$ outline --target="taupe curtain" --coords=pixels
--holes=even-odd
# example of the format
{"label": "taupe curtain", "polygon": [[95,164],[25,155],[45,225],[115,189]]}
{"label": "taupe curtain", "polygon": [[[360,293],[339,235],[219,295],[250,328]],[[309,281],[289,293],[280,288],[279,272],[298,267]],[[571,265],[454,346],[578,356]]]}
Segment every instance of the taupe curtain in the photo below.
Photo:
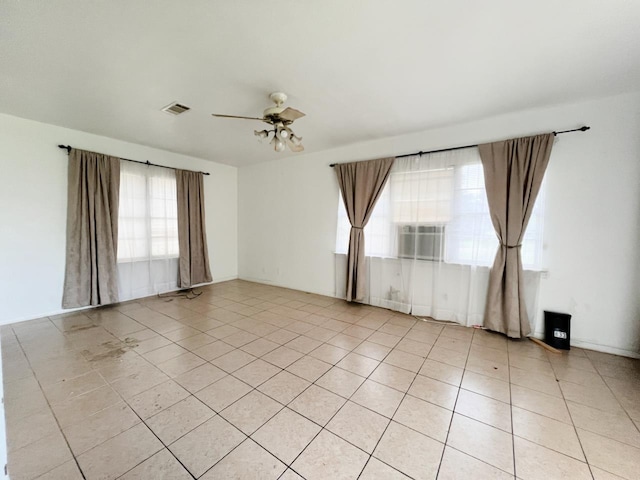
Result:
{"label": "taupe curtain", "polygon": [[339,164],[335,165],[335,169],[347,214],[351,225],[348,253],[347,284],[346,297],[347,301],[360,300],[364,299],[366,292],[365,277],[365,242],[363,229],[366,225],[387,180],[395,158],[384,158],[370,161]]}
{"label": "taupe curtain", "polygon": [[182,170],[176,170],[177,192],[179,251],[178,285],[183,289],[195,285],[212,281],[209,264],[205,222],[204,191],[203,177],[202,173]]}
{"label": "taupe curtain", "polygon": [[504,333],[509,337],[516,338],[527,336],[530,332],[530,325],[525,306],[523,272],[521,257],[521,242],[530,217],[547,167],[553,144],[554,134],[550,133],[541,135],[480,145],[479,150],[484,170],[485,184],[491,218],[500,243],[490,274],[484,320],[484,326],[488,329]]}
{"label": "taupe curtain", "polygon": [[71,149],[69,156],[68,176],[67,230],[65,275],[62,308],[69,308],[110,304],[118,301],[117,270],[118,212],[120,175],[120,159],[88,151]]}

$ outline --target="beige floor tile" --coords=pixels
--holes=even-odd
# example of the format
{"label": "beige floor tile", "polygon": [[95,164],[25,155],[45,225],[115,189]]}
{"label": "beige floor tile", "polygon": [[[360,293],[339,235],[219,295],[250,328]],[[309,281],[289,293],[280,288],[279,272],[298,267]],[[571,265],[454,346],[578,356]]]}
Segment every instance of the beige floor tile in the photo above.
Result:
{"label": "beige floor tile", "polygon": [[640,433],[633,423],[625,413],[613,413],[607,412],[583,405],[571,402],[567,402],[568,407],[573,421],[576,426],[583,429],[618,441],[635,447],[640,448]]}
{"label": "beige floor tile", "polygon": [[287,371],[305,379],[310,382],[314,382],[332,368],[332,365],[307,355],[298,360],[286,368]]}
{"label": "beige floor tile", "polygon": [[338,347],[345,350],[350,351],[356,348],[363,340],[357,337],[353,337],[344,333],[340,333],[327,341],[327,345],[328,344]]}
{"label": "beige floor tile", "polygon": [[248,353],[257,357],[260,357],[274,350],[279,347],[279,344],[265,339],[266,338],[259,338],[239,348],[244,351]]}
{"label": "beige floor tile", "polygon": [[178,356],[157,365],[157,367],[169,376],[173,378],[190,371],[199,366],[203,365],[206,361],[191,352],[186,353]]}
{"label": "beige floor tile", "polygon": [[344,334],[364,340],[368,337],[375,332],[375,330],[360,326],[356,325],[353,325],[343,330]]}
{"label": "beige floor tile", "polygon": [[454,413],[447,444],[450,446],[502,470],[513,474],[514,470],[512,435],[503,431],[469,418]]}
{"label": "beige floor tile", "polygon": [[316,423],[323,426],[330,420],[346,401],[345,399],[329,391],[315,385],[312,385],[291,402],[288,407]]}
{"label": "beige floor tile", "polygon": [[406,334],[404,338],[422,343],[428,346],[433,347],[438,338],[438,334],[433,331],[426,331],[421,328],[414,327]]}
{"label": "beige floor tile", "polygon": [[509,381],[509,369],[508,364],[504,363],[481,359],[468,359],[465,369],[470,371],[494,378],[504,381]]}
{"label": "beige floor tile", "polygon": [[604,386],[605,384],[600,374],[593,372],[562,366],[554,365],[554,371],[557,379],[586,386]]}
{"label": "beige floor tile", "polygon": [[255,360],[255,357],[241,350],[236,349],[211,361],[212,364],[225,371],[228,373],[232,373]]}
{"label": "beige floor tile", "polygon": [[435,343],[433,348],[444,348],[448,350],[452,350],[466,355],[469,351],[471,346],[471,338],[464,339],[448,337],[441,335]]}
{"label": "beige floor tile", "polygon": [[50,403],[60,403],[68,399],[88,392],[105,385],[106,383],[101,375],[95,371],[91,371],[80,376],[53,384],[48,384],[43,386],[43,391]]}
{"label": "beige floor tile", "polygon": [[511,405],[494,399],[465,390],[461,388],[455,407],[455,412],[511,433]]}
{"label": "beige floor tile", "polygon": [[254,390],[220,412],[220,415],[230,423],[247,435],[250,435],[265,423],[284,407],[280,404],[258,391]]}
{"label": "beige floor tile", "polygon": [[74,455],[78,456],[94,447],[140,423],[140,419],[129,406],[123,403],[119,403],[98,412],[80,422],[69,426],[62,430]]}
{"label": "beige floor tile", "polygon": [[166,381],[169,377],[163,372],[150,364],[134,373],[118,379],[111,383],[112,388],[118,392],[123,398],[128,399]]}
{"label": "beige floor tile", "polygon": [[318,326],[307,332],[305,332],[305,336],[315,339],[322,342],[325,342],[337,335],[336,331],[324,328]]}
{"label": "beige floor tile", "polygon": [[424,361],[423,357],[409,353],[394,348],[384,360],[385,363],[416,373],[419,371]]}
{"label": "beige floor tile", "polygon": [[389,419],[352,402],[348,401],[326,426],[325,428],[345,440],[371,454],[389,423]]}
{"label": "beige floor tile", "polygon": [[[223,325],[223,326],[212,329],[205,332],[209,335],[214,337],[218,339],[223,339],[237,333],[241,332],[241,330],[237,328],[230,325]],[[212,315],[214,319],[225,322],[225,316],[227,320],[231,317],[239,317],[236,315],[229,315],[233,313],[231,312],[226,313],[223,315],[221,311],[217,311],[214,315]]]}
{"label": "beige floor tile", "polygon": [[171,344],[170,340],[158,334],[152,337],[138,342],[138,346],[133,349],[133,350],[141,355]]}
{"label": "beige floor tile", "polygon": [[138,424],[130,429],[110,439],[78,457],[78,462],[87,480],[99,479],[104,480],[109,480],[117,478],[162,449],[162,444],[144,424]]}
{"label": "beige floor tile", "polygon": [[593,477],[594,480],[624,480],[623,477],[620,477],[593,466],[590,466],[590,467]]}
{"label": "beige floor tile", "polygon": [[507,351],[508,347],[507,337],[498,333],[484,330],[476,330],[472,339],[472,345],[479,345],[491,348]]}
{"label": "beige floor tile", "polygon": [[367,340],[354,349],[354,352],[374,359],[379,361],[383,360],[386,356],[391,350],[391,348],[371,342]]}
{"label": "beige floor tile", "polygon": [[53,433],[12,452],[8,452],[8,468],[9,476],[14,479],[31,479],[43,474],[63,464],[72,459],[72,455],[61,433],[58,431]]}
{"label": "beige floor tile", "polygon": [[165,445],[169,445],[204,422],[215,415],[213,411],[195,397],[191,396],[147,419],[145,423]]}
{"label": "beige floor tile", "polygon": [[391,348],[395,347],[401,339],[401,337],[377,331],[369,337],[368,337],[367,341],[385,346]]}
{"label": "beige floor tile", "polygon": [[488,347],[481,346],[476,344],[474,344],[470,347],[468,361],[472,363],[477,360],[482,360],[504,364],[508,364],[508,354],[506,350],[498,350]]}
{"label": "beige floor tile", "polygon": [[85,480],[77,465],[75,460],[71,460],[51,470],[43,475],[38,477],[38,480]]}
{"label": "beige floor tile", "polygon": [[393,418],[394,421],[419,432],[443,443],[445,442],[452,416],[451,411],[430,403],[408,395],[404,398]]}
{"label": "beige floor tile", "polygon": [[39,413],[35,413],[19,419],[12,416],[6,416],[6,428],[7,450],[13,451],[30,444],[42,438],[53,434],[59,432],[59,428],[55,418],[51,410],[47,409]]}
{"label": "beige floor tile", "polygon": [[230,375],[201,390],[194,395],[216,412],[220,412],[253,389],[250,386]]}
{"label": "beige floor tile", "polygon": [[464,370],[460,368],[454,367],[434,360],[426,359],[419,372],[419,374],[453,385],[457,387],[460,386],[462,379]]}
{"label": "beige floor tile", "polygon": [[208,361],[211,361],[224,355],[234,350],[234,347],[221,341],[216,341],[195,349],[193,353]]}
{"label": "beige floor tile", "polygon": [[409,394],[453,411],[459,388],[453,386],[421,375],[417,375],[408,392]]}
{"label": "beige floor tile", "polygon": [[147,353],[143,354],[143,357],[151,363],[156,365],[183,354],[188,352],[187,350],[176,344],[172,343],[165,346],[151,351]]}
{"label": "beige floor tile", "polygon": [[448,446],[445,448],[438,476],[438,480],[465,480],[472,479],[513,480],[513,475],[500,470],[471,456],[465,454]]}
{"label": "beige floor tile", "polygon": [[586,463],[581,462],[518,437],[514,437],[514,442],[516,469],[517,477],[523,480],[545,480],[559,478],[557,479],[578,480],[588,480],[592,478],[589,468]]}
{"label": "beige floor tile", "polygon": [[197,333],[199,334],[177,341],[176,343],[189,351],[193,351],[203,346],[216,342],[216,339],[204,333]]}
{"label": "beige floor tile", "polygon": [[[280,329],[264,337],[267,340],[275,343],[281,345],[285,344],[290,341],[299,336],[297,333],[289,331],[284,329]],[[323,341],[325,340],[318,339],[317,340]],[[331,332],[332,336],[335,333]]]}
{"label": "beige floor tile", "polygon": [[58,404],[52,404],[51,407],[60,425],[64,427],[80,421],[89,416],[103,409],[122,401],[115,391],[110,386],[104,386],[84,394],[66,400]]}
{"label": "beige floor tile", "polygon": [[580,385],[564,381],[560,381],[560,386],[566,400],[588,406],[611,413],[622,413],[623,411],[619,402],[606,386],[597,387]]}
{"label": "beige floor tile", "polygon": [[570,424],[572,423],[564,400],[559,398],[541,393],[533,390],[518,386],[512,384],[511,388],[512,400],[512,405]]}
{"label": "beige floor tile", "polygon": [[423,358],[427,357],[431,349],[431,345],[427,344],[407,338],[404,338],[396,345],[395,350],[398,350],[412,354],[417,355]]}
{"label": "beige floor tile", "polygon": [[219,416],[214,416],[169,446],[170,450],[178,459],[196,478],[202,475],[238,445],[246,439],[245,435],[232,425]]}
{"label": "beige floor tile", "polygon": [[377,382],[391,387],[402,392],[406,392],[408,390],[416,375],[415,373],[398,367],[393,366],[383,362],[380,364],[369,378]]}
{"label": "beige floor tile", "polygon": [[412,478],[419,479],[435,479],[444,446],[443,444],[392,421],[375,450],[374,457],[388,464]]}
{"label": "beige floor tile", "polygon": [[255,441],[286,464],[290,464],[318,433],[322,429],[317,425],[286,407],[270,420],[250,437]]}
{"label": "beige floor tile", "polygon": [[281,368],[285,368],[287,367],[303,356],[303,354],[295,350],[282,346],[278,348],[263,356],[262,359],[268,362]]}
{"label": "beige floor tile", "polygon": [[346,398],[350,398],[365,380],[365,378],[342,369],[334,367],[330,370],[318,380],[317,379],[316,384],[322,387]]}
{"label": "beige floor tile", "polygon": [[292,468],[308,480],[331,479],[344,480],[357,478],[365,465],[368,455],[330,432],[323,430],[293,463]]}
{"label": "beige floor tile", "polygon": [[596,369],[589,358],[567,354],[568,355],[549,355],[549,359],[553,366],[566,367],[572,368],[594,373],[598,373]]}
{"label": "beige floor tile", "polygon": [[188,472],[167,449],[163,449],[129,471],[119,479],[122,480],[146,480],[150,479],[157,480],[191,480],[192,476]]}
{"label": "beige floor tile", "polygon": [[640,471],[640,449],[616,441],[578,428],[577,432],[589,463],[606,471],[630,480],[637,479]]}
{"label": "beige floor tile", "polygon": [[467,356],[467,352],[461,352],[437,346],[434,346],[429,353],[427,358],[433,360],[450,365],[456,367],[460,368],[464,368],[466,364]]}
{"label": "beige floor tile", "polygon": [[510,367],[510,382],[514,384],[544,393],[550,395],[562,398],[562,393],[555,377],[519,369],[520,368]]}
{"label": "beige floor tile", "polygon": [[388,418],[392,418],[395,412],[403,398],[404,394],[394,389],[367,379],[360,387],[351,398],[352,401],[370,409]]}
{"label": "beige floor tile", "polygon": [[258,387],[258,390],[285,405],[290,402],[307,388],[311,383],[286,371],[282,371]]}
{"label": "beige floor tile", "polygon": [[133,397],[127,402],[130,406],[142,419],[146,419],[175,404],[189,396],[189,392],[172,380],[167,381]]}
{"label": "beige floor tile", "polygon": [[285,344],[286,347],[297,351],[304,354],[307,354],[318,347],[323,343],[319,341],[302,335],[298,337]]}
{"label": "beige floor tile", "polygon": [[407,480],[411,477],[408,477],[399,471],[373,457],[371,457],[367,463],[359,479],[360,480]]}
{"label": "beige floor tile", "polygon": [[222,460],[218,463],[203,476],[200,478],[203,480],[226,479],[247,479],[252,478],[268,480],[282,478],[280,475],[284,472],[287,467],[276,458],[250,439],[247,439]]}
{"label": "beige floor tile", "polygon": [[202,334],[199,330],[186,326],[184,326],[166,333],[163,335],[167,338],[173,342],[177,342]]}
{"label": "beige floor tile", "polygon": [[368,377],[376,368],[381,363],[377,361],[365,356],[357,354],[352,352],[339,361],[336,366],[343,369],[364,377]]}
{"label": "beige floor tile", "polygon": [[189,392],[194,393],[202,389],[227,375],[224,371],[206,362],[205,364],[197,367],[174,378],[174,380]]}
{"label": "beige floor tile", "polygon": [[234,376],[255,388],[269,379],[281,371],[281,369],[260,359],[258,359],[234,372]]}
{"label": "beige floor tile", "polygon": [[528,357],[517,355],[509,355],[509,362],[510,366],[534,373],[543,374],[553,377],[554,373],[551,364],[548,360],[540,360]]}
{"label": "beige floor tile", "polygon": [[509,383],[483,375],[468,371],[465,371],[461,386],[462,388],[509,404],[511,400],[511,396]]}
{"label": "beige floor tile", "polygon": [[315,358],[330,364],[335,365],[347,355],[349,351],[332,345],[324,344],[312,351],[309,355]]}
{"label": "beige floor tile", "polygon": [[512,408],[514,434],[525,439],[550,449],[567,455],[584,462],[585,458],[577,436],[574,427],[565,423],[521,409],[517,407]]}

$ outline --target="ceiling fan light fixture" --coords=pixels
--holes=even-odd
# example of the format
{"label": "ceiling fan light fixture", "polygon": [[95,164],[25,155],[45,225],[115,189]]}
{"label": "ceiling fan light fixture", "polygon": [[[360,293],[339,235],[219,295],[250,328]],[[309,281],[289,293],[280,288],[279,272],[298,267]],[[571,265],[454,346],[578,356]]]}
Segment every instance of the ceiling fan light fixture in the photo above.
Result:
{"label": "ceiling fan light fixture", "polygon": [[274,149],[276,152],[280,152],[284,151],[285,147],[285,143],[280,139],[276,137],[275,140],[274,145]]}
{"label": "ceiling fan light fixture", "polygon": [[260,131],[254,130],[254,135],[258,137],[262,140],[267,138],[269,133],[267,130],[264,130]]}

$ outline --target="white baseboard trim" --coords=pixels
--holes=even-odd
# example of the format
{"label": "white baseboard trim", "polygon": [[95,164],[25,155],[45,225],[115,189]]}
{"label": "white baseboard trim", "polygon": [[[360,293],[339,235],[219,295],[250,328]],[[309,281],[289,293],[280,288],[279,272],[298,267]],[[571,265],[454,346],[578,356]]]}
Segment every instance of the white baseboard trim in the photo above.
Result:
{"label": "white baseboard trim", "polygon": [[246,276],[239,276],[238,279],[241,280],[256,283],[295,290],[303,293],[307,293],[330,297],[331,298],[340,298],[333,292],[330,293],[325,291],[299,290],[301,289],[289,285],[283,284],[277,282],[273,282],[269,280],[257,278]]}
{"label": "white baseboard trim", "polygon": [[[98,308],[97,306],[90,306],[86,307],[83,307],[71,309],[60,309],[40,314],[36,316],[21,317],[10,319],[0,321],[0,326],[32,320],[35,320],[58,315],[84,311]],[[215,278],[212,282],[195,285],[194,288],[210,285],[238,279],[237,275]],[[127,300],[125,301],[128,302],[138,300],[155,296],[156,295],[149,295],[151,296],[140,297]],[[169,293],[181,290],[180,288],[175,290],[171,290],[161,293]]]}
{"label": "white baseboard trim", "polygon": [[[583,348],[585,349],[622,356],[640,359],[640,353],[632,350],[622,349],[606,345],[602,345],[579,339],[571,338],[571,347]],[[534,336],[540,340],[544,340],[544,334],[538,331]]]}

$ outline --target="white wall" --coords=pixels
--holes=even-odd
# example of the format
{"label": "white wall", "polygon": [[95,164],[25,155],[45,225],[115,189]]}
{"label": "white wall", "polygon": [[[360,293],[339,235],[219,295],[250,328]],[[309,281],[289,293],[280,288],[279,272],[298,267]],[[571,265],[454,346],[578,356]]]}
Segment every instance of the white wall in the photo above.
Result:
{"label": "white wall", "polygon": [[572,344],[629,355],[640,352],[640,137],[640,92],[573,104],[525,111],[399,137],[381,139],[323,152],[297,156],[239,168],[239,274],[241,278],[328,295],[335,295],[334,258],[338,188],[330,163],[362,160],[426,150],[491,141],[590,124],[592,131],[557,136],[547,175],[544,261],[549,275],[542,282],[538,305],[537,334],[542,330],[542,309],[572,313]]}
{"label": "white wall", "polygon": [[211,172],[210,176],[205,177],[206,219],[210,260],[214,282],[237,278],[237,169],[234,167],[77,131],[0,114],[0,223],[2,231],[0,238],[0,323],[4,323],[60,313],[65,260],[67,173],[67,151],[57,148],[57,144],[68,144],[80,148],[138,160],[146,160],[163,165]]}

